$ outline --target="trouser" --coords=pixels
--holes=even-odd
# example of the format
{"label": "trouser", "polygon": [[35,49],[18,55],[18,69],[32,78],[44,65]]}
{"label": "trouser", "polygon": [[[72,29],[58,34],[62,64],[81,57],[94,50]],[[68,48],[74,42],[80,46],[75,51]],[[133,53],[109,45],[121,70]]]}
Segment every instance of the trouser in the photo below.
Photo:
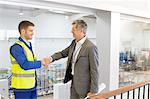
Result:
{"label": "trouser", "polygon": [[34,91],[14,91],[15,99],[37,99],[37,94],[36,90],[32,90]]}

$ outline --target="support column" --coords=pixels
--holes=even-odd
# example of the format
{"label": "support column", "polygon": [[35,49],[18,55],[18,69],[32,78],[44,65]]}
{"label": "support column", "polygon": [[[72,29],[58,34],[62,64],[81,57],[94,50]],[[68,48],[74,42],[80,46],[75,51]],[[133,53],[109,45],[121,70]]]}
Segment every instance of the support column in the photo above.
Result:
{"label": "support column", "polygon": [[100,82],[104,82],[106,85],[106,89],[104,91],[112,90],[118,88],[119,80],[119,51],[120,33],[120,13],[112,12],[97,12],[97,18],[96,35],[96,40],[99,51],[100,60]]}

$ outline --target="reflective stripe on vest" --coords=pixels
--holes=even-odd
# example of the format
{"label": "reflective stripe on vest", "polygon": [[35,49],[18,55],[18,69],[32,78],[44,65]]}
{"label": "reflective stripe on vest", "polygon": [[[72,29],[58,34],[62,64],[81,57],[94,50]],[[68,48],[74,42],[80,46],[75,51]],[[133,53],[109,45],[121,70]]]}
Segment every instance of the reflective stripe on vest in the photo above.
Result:
{"label": "reflective stripe on vest", "polygon": [[15,77],[35,77],[35,74],[18,74],[12,73],[12,76]]}
{"label": "reflective stripe on vest", "polygon": [[[11,87],[17,89],[29,89],[34,87],[35,85],[35,69],[26,70],[22,69],[20,65],[18,64],[14,57],[10,54],[11,61],[12,67],[12,76],[11,83]],[[36,59],[33,55],[33,54],[29,48],[22,42],[21,41],[17,41],[16,44],[19,44],[23,49],[25,54],[28,61],[35,61]]]}

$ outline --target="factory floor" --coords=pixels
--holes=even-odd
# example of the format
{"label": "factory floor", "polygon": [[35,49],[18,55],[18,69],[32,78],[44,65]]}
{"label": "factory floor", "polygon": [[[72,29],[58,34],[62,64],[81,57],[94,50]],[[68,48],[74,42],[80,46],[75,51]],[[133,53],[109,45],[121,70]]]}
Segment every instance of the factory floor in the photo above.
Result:
{"label": "factory floor", "polygon": [[131,82],[136,83],[141,82],[147,80],[149,80],[150,78],[150,69],[149,69],[145,71],[142,70],[140,71],[135,70],[127,71],[120,70],[119,75],[119,81],[122,82]]}
{"label": "factory floor", "polygon": [[38,99],[53,99],[53,94],[49,94],[51,95],[41,96],[39,96]]}
{"label": "factory floor", "polygon": [[[149,80],[150,78],[150,69],[146,71],[133,71],[135,70],[127,71],[122,71],[121,70],[120,75],[119,79],[120,77],[120,82],[123,82],[121,83],[120,83],[120,87],[123,86],[133,83],[141,82],[145,80]],[[53,99],[53,94],[49,95],[43,96],[38,97],[38,99]]]}

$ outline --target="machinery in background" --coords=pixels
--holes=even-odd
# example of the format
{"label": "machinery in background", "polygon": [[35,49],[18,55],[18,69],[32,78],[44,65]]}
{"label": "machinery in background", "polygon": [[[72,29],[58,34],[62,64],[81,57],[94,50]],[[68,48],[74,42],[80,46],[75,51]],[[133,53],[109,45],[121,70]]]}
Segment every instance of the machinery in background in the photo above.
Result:
{"label": "machinery in background", "polygon": [[124,71],[137,70],[144,70],[146,71],[150,66],[150,50],[146,49],[142,49],[142,50],[134,52],[130,51],[120,52],[119,55],[119,62],[120,68],[126,70]]}
{"label": "machinery in background", "polygon": [[[37,92],[38,96],[49,95],[47,94],[52,94],[54,90],[54,84],[61,83],[62,83],[63,80],[65,75],[65,70],[66,68],[64,64],[50,64],[48,68],[46,68],[44,67],[36,70],[37,78]],[[13,91],[10,87],[11,81],[11,69],[7,68],[0,68],[0,93],[1,95],[6,97],[6,99],[7,99],[8,96],[10,98],[8,99],[12,99],[14,96]]]}
{"label": "machinery in background", "polygon": [[0,68],[0,79],[6,79],[10,77],[11,73],[11,69],[9,68]]}
{"label": "machinery in background", "polygon": [[119,85],[122,86],[123,86],[137,82],[138,77],[135,75],[143,71],[145,72],[149,70],[150,68],[150,49],[139,49],[141,50],[131,51],[129,50],[120,52],[119,55],[119,67],[120,65],[119,74]]}
{"label": "machinery in background", "polygon": [[[0,98],[1,99],[1,98],[4,99],[9,99],[9,88],[8,79],[1,79],[0,82],[0,93],[1,97]],[[2,97],[3,97],[4,98],[2,98]]]}
{"label": "machinery in background", "polygon": [[[10,68],[0,68],[0,96],[1,94],[0,98],[4,99],[9,99],[9,82],[8,78],[10,77],[11,73],[10,72]],[[4,98],[2,98],[2,97],[3,97]]]}
{"label": "machinery in background", "polygon": [[52,64],[47,68],[42,68],[37,70],[37,92],[39,96],[44,95],[50,94],[53,93],[54,87],[53,89],[53,85],[58,83],[62,83],[63,80],[65,75],[65,66],[62,64]]}
{"label": "machinery in background", "polygon": [[131,51],[128,51],[124,52],[120,52],[119,55],[119,62],[120,68],[122,68],[126,71],[132,70],[136,70],[137,68],[137,63],[136,65],[137,59],[137,58],[135,54],[131,54],[133,53]]}

